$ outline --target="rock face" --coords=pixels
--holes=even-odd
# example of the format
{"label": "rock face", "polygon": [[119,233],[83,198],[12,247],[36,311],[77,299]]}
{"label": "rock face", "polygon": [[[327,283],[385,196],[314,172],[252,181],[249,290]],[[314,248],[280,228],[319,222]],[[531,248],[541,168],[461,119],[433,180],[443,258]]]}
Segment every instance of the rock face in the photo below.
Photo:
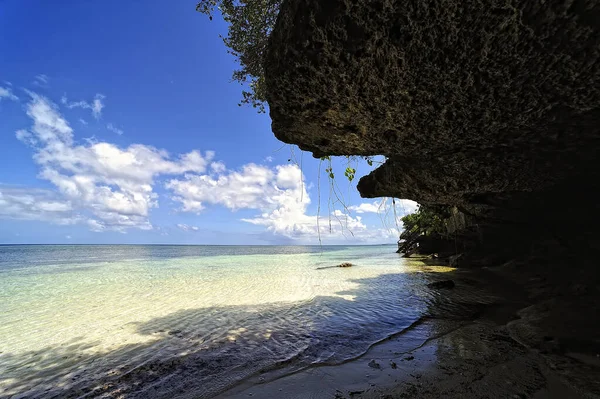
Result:
{"label": "rock face", "polygon": [[[546,2],[485,0],[476,2],[409,0],[288,0],[282,5],[278,22],[272,34],[265,67],[273,132],[281,140],[312,152],[317,157],[327,155],[385,155],[389,161],[359,181],[358,189],[363,197],[389,196],[412,199],[422,203],[455,205],[472,219],[472,223],[489,226],[487,236],[501,235],[493,227],[520,223],[519,229],[546,231],[559,224],[570,223],[569,230],[581,231],[596,223],[600,208],[589,192],[598,188],[600,178],[600,0],[578,0]],[[581,217],[583,212],[594,217]]]}

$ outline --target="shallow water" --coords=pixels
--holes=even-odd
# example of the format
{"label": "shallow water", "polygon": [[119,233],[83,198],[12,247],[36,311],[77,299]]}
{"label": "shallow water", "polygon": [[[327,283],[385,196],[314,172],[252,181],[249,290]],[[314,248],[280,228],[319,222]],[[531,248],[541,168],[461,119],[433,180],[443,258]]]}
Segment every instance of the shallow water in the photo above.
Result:
{"label": "shallow water", "polygon": [[[0,396],[49,397],[109,396],[142,397],[180,396],[209,397],[248,377],[271,370],[286,373],[315,364],[338,363],[362,354],[373,343],[406,328],[427,313],[451,312],[458,309],[424,286],[433,272],[444,272],[450,269],[399,257],[391,246],[337,247],[277,246],[0,246]],[[349,261],[355,265],[349,268],[321,268]]]}

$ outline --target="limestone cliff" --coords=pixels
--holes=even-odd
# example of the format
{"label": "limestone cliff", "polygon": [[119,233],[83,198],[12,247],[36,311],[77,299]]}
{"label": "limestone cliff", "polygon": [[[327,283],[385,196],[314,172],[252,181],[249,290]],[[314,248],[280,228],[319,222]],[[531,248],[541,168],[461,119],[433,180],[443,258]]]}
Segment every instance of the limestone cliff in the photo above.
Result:
{"label": "limestone cliff", "polygon": [[484,227],[489,243],[512,227],[516,243],[540,234],[567,242],[574,231],[588,231],[598,223],[599,207],[592,193],[600,183],[600,0],[544,1],[358,0],[288,0],[283,3],[277,24],[272,34],[266,62],[266,80],[273,132],[278,138],[318,155],[385,155],[390,160],[359,182],[358,189],[363,197],[391,196],[425,203],[454,205],[470,216],[473,224]]}

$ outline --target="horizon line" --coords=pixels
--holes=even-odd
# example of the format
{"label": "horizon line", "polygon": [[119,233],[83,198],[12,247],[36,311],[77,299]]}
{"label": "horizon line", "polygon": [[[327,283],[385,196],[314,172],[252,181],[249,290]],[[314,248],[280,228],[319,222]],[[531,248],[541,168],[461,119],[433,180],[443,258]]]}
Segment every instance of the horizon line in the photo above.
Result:
{"label": "horizon line", "polygon": [[149,243],[145,244],[141,243],[135,243],[131,244],[123,243],[0,243],[0,246],[79,246],[93,246],[91,245],[100,246],[316,246],[320,247],[329,246],[370,246],[393,245],[397,243],[362,244],[178,244],[156,243]]}

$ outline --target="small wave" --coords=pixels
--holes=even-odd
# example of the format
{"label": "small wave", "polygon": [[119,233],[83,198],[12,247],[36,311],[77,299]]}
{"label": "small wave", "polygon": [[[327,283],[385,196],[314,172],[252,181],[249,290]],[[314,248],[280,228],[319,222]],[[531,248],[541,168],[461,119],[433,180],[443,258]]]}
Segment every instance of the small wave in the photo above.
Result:
{"label": "small wave", "polygon": [[[95,262],[74,263],[67,261],[57,265],[65,273],[45,273],[43,268],[31,267],[31,273],[5,272],[0,275],[0,292],[8,293],[0,304],[0,351],[2,356],[0,389],[15,395],[24,394],[29,397],[124,396],[133,398],[163,395],[177,397],[181,390],[205,398],[252,378],[275,379],[307,368],[348,362],[361,356],[378,343],[391,339],[401,339],[409,352],[433,334],[428,322],[432,317],[468,314],[461,303],[470,301],[456,293],[449,303],[425,288],[426,273],[403,273],[403,260],[384,248],[363,247],[338,249],[315,255],[316,248],[291,248],[273,250],[261,248],[79,247],[59,250],[65,256],[71,251],[97,258]],[[361,266],[344,269],[342,273],[324,272],[315,269],[349,260]],[[42,256],[35,248],[29,257]],[[214,256],[189,256],[200,252]]]}

